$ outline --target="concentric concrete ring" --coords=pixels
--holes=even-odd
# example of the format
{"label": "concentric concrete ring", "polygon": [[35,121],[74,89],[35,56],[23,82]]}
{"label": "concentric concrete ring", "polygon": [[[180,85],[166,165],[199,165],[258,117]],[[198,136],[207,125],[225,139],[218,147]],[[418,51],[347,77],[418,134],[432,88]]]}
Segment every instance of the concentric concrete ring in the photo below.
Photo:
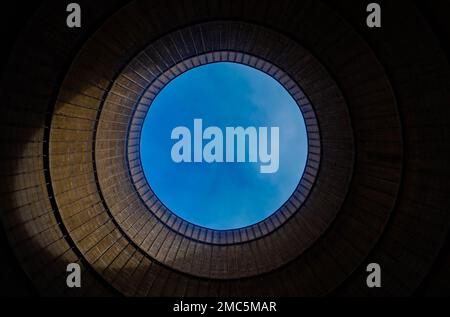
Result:
{"label": "concentric concrete ring", "polygon": [[[72,155],[74,145],[80,142],[93,148],[92,170],[72,178],[73,185],[55,180],[53,187],[63,221],[80,250],[93,265],[104,257],[124,249],[127,244],[144,257],[177,272],[208,279],[235,279],[259,275],[273,271],[295,260],[324,234],[340,210],[348,192],[354,169],[353,133],[348,108],[359,107],[357,102],[348,105],[330,74],[315,57],[296,42],[270,29],[253,24],[238,22],[217,21],[194,25],[187,29],[180,29],[161,37],[147,47],[144,52],[123,62],[124,53],[114,55],[115,49],[107,50],[106,61],[115,63],[122,69],[119,74],[112,76],[105,95],[97,100],[82,100],[81,107],[97,107],[96,118],[91,130],[86,130],[86,144],[79,132],[75,135],[77,143],[67,142],[71,135],[63,134],[63,142],[59,142],[58,130],[52,129],[50,147],[58,146],[58,152],[66,153],[68,160]],[[304,180],[303,184],[311,191],[303,204],[289,205],[293,216],[275,231],[265,226],[246,242],[230,243],[234,236],[227,237],[224,232],[215,232],[208,237],[198,228],[187,226],[174,230],[148,209],[141,199],[131,178],[126,158],[126,140],[132,117],[146,88],[167,69],[172,68],[186,58],[194,58],[203,54],[227,49],[248,54],[270,62],[282,70],[300,86],[314,107],[321,134],[321,166],[314,184]],[[80,74],[84,69],[83,57],[98,54],[99,46],[87,44],[67,75],[66,80],[70,85],[73,73],[78,83],[86,87],[80,80]],[[90,43],[100,43],[107,38],[108,23],[90,39]],[[376,64],[376,60],[370,61],[370,50],[362,55],[369,69],[381,76]],[[81,210],[63,202],[67,195],[79,203],[85,200],[85,205]],[[86,194],[93,192],[100,196],[101,207],[86,200]],[[128,53],[136,43],[129,41],[130,34],[123,34],[125,46],[120,49]],[[140,33],[143,39],[153,38],[150,34]],[[56,164],[63,155],[52,155]],[[82,96],[76,96],[68,100],[69,105]],[[51,160],[50,171],[55,172],[54,165]],[[92,80],[92,74],[86,74],[88,81]],[[354,85],[357,78],[352,78],[349,83]],[[86,166],[83,160],[77,170]],[[57,110],[64,112],[67,107],[63,106]],[[369,48],[361,46],[363,52]],[[61,91],[67,91],[64,84]],[[70,168],[76,168],[76,161]],[[315,134],[319,131],[309,131]]]}
{"label": "concentric concrete ring", "polygon": [[[213,244],[233,244],[245,242],[256,239],[268,234],[279,227],[297,211],[305,200],[314,184],[320,166],[320,136],[316,117],[313,108],[300,88],[284,71],[267,61],[260,58],[230,49],[205,53],[196,48],[196,55],[185,59],[169,67],[147,85],[143,74],[148,74],[150,68],[154,67],[150,58],[155,46],[162,45],[158,43],[148,48],[132,62],[133,67],[128,67],[117,81],[130,82],[125,78],[133,76],[137,86],[146,87],[134,109],[126,139],[128,155],[127,156],[131,177],[137,191],[149,210],[174,231],[189,238]],[[238,63],[250,66],[265,72],[280,82],[296,101],[303,114],[308,135],[309,154],[307,159],[305,171],[296,190],[288,201],[271,216],[257,224],[236,230],[212,230],[191,224],[177,216],[165,207],[153,192],[144,175],[141,164],[139,146],[142,126],[146,115],[153,101],[161,90],[172,80],[186,71],[199,66],[223,61]],[[232,37],[232,34],[221,34],[222,37]],[[166,65],[158,65],[157,69],[164,69]],[[189,30],[184,30],[179,34],[188,32],[196,34]],[[170,41],[171,37],[164,37],[165,42]],[[272,111],[277,112],[276,107]]]}
{"label": "concentric concrete ring", "polygon": [[[267,29],[243,23],[223,22],[214,22],[195,26],[172,33],[153,43],[137,56],[115,81],[103,105],[98,127],[96,144],[102,151],[96,151],[96,166],[100,187],[108,207],[126,232],[131,228],[121,219],[128,219],[130,223],[138,223],[140,231],[131,230],[128,235],[143,250],[154,259],[163,262],[180,271],[200,276],[219,278],[234,278],[257,274],[272,270],[296,257],[309,247],[335,217],[339,207],[339,203],[312,210],[303,205],[314,185],[319,168],[320,154],[320,140],[319,129],[313,108],[306,96],[312,88],[305,83],[305,95],[295,82],[303,83],[298,73],[287,73],[283,70],[288,65],[284,62],[296,59],[296,65],[300,70],[307,67],[301,64],[306,61],[309,67],[316,69],[315,76],[309,76],[315,84],[330,88],[331,93],[343,100],[332,80],[306,50],[285,38],[284,42],[290,47],[289,54],[277,61],[277,67],[266,60],[282,55],[286,46],[270,46],[267,38],[283,40],[281,35]],[[253,226],[237,230],[225,231],[211,230],[190,224],[177,217],[161,204],[147,184],[137,157],[139,134],[135,132],[140,126],[151,99],[169,81],[182,72],[194,66],[224,60],[239,62],[264,70],[283,84],[294,97],[308,120],[309,152],[308,168],[295,194],[274,216]],[[348,148],[349,156],[339,157],[338,164],[345,170],[352,169],[351,130],[344,102],[335,104],[335,113],[342,116],[329,135],[336,135],[338,131],[347,131],[347,137],[341,145]],[[182,245],[192,244],[194,250],[201,250],[201,254],[216,254],[207,262],[201,262],[189,269],[171,254],[176,248],[170,247],[175,243]],[[262,44],[245,42],[250,48],[231,41],[239,36],[247,37],[252,31],[262,34],[256,38],[265,41],[265,51],[261,50]],[[123,142],[127,142],[129,166],[126,158],[113,150],[124,147]],[[344,197],[347,185],[333,189],[338,197]],[[317,192],[323,186],[332,187],[331,178],[321,180],[322,185],[316,187]],[[328,106],[329,100],[321,99],[314,105],[320,109]],[[321,140],[328,149],[333,149],[327,137]],[[322,220],[320,226],[315,225],[312,219]],[[127,129],[116,129],[118,121]],[[115,137],[111,139],[111,131],[115,129]],[[203,39],[204,47],[197,46]],[[246,264],[253,262],[259,263],[254,266]],[[295,246],[289,243],[297,240]],[[342,178],[339,183],[346,184]]]}
{"label": "concentric concrete ring", "polygon": [[[3,223],[21,264],[32,280],[47,294],[69,292],[61,279],[67,262],[80,262],[86,275],[86,292],[109,293],[112,289],[126,295],[307,295],[327,294],[342,286],[345,293],[365,293],[360,288],[362,264],[368,259],[382,262],[386,271],[385,282],[392,294],[409,294],[423,280],[426,269],[431,266],[448,229],[447,196],[435,183],[447,186],[441,170],[449,170],[438,150],[445,145],[445,126],[430,126],[441,119],[437,113],[445,107],[448,94],[448,71],[436,43],[414,10],[405,7],[411,19],[393,33],[363,31],[354,20],[352,26],[333,10],[317,1],[204,1],[199,5],[187,0],[168,0],[163,2],[135,1],[120,10],[77,48],[71,42],[75,37],[49,25],[46,37],[24,38],[17,46],[25,48],[34,43],[40,63],[16,64],[24,49],[18,51],[10,65],[8,84],[10,91],[2,90],[2,100],[9,106],[7,116],[12,119],[4,135],[15,134],[1,173],[5,176]],[[321,135],[321,164],[315,183],[300,209],[275,230],[250,241],[202,238],[194,229],[192,236],[181,234],[150,213],[137,194],[128,168],[126,138],[131,119],[146,86],[136,87],[135,71],[141,68],[132,61],[144,50],[165,37],[170,38],[170,44],[153,47],[156,61],[151,64],[168,67],[196,55],[195,48],[204,47],[211,52],[225,50],[230,43],[243,46],[238,51],[261,58],[279,67],[298,83],[314,108]],[[16,91],[24,82],[29,88],[26,95]],[[412,30],[415,35],[414,42],[403,36]],[[196,35],[202,40],[186,46]],[[423,110],[422,103],[429,104],[433,111]],[[409,250],[410,240],[420,249]],[[165,53],[179,49],[179,56]],[[236,32],[225,41],[227,32]]]}

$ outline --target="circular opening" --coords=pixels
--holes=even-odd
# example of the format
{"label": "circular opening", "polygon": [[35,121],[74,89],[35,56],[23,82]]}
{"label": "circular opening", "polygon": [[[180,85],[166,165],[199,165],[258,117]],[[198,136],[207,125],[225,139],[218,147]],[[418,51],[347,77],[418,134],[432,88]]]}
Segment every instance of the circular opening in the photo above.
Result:
{"label": "circular opening", "polygon": [[144,121],[141,133],[140,146],[141,162],[147,181],[155,194],[166,207],[184,220],[203,227],[218,230],[236,229],[252,225],[266,219],[283,205],[291,196],[297,187],[305,168],[308,154],[307,132],[302,114],[296,102],[289,93],[279,82],[263,72],[245,65],[227,62],[219,62],[194,68],[173,79],[162,89],[153,101]]}

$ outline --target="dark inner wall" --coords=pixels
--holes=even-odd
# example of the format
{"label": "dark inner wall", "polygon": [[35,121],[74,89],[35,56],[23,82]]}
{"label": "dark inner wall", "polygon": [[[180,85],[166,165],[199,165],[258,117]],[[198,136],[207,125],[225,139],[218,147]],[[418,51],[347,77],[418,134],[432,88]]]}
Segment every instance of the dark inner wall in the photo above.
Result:
{"label": "dark inner wall", "polygon": [[[33,296],[38,294],[33,285],[22,270],[15,258],[13,250],[9,244],[2,226],[0,228],[0,243],[1,294],[3,296]],[[15,40],[19,35],[21,30],[35,11],[44,1],[31,1],[26,5],[21,2],[11,2],[7,5],[3,5],[3,16],[0,20],[0,25],[2,32],[2,39],[4,48],[1,52],[0,61],[0,72],[2,72],[10,53],[8,49],[14,45]],[[415,1],[415,2],[440,42],[443,49],[446,53],[450,61],[450,19],[447,18],[447,14],[449,5],[447,1]],[[425,295],[450,294],[449,284],[442,281],[450,281],[450,251],[450,240],[448,236],[446,242],[431,272],[417,293],[419,295]],[[365,2],[358,1],[354,1],[354,12],[343,11],[339,1],[329,0],[324,2],[328,4],[340,13],[342,16],[360,14]],[[105,17],[121,7],[127,1],[117,1],[112,5],[109,1],[108,12]],[[98,1],[97,6],[102,7],[102,1]],[[102,21],[98,21],[97,25],[100,25]],[[364,10],[361,16],[365,16]]]}
{"label": "dark inner wall", "polygon": [[[18,38],[26,27],[29,20],[32,19],[41,6],[48,5],[59,8],[58,10],[62,12],[62,16],[65,17],[65,5],[73,1],[42,0],[24,1],[12,1],[2,4],[2,17],[0,20],[0,26],[3,49],[0,52],[0,81],[6,81],[9,79],[3,77],[3,73],[11,55],[11,52]],[[0,266],[1,296],[37,296],[39,295],[35,287],[22,269],[15,257],[14,252],[5,234],[4,227],[0,224]],[[106,19],[123,6],[130,0],[97,0],[94,5],[89,1],[83,1],[77,1],[83,8],[83,13],[82,18],[91,17],[96,17],[95,21],[90,21],[88,31],[82,33],[85,37],[80,38],[79,42],[80,46],[86,41],[90,34],[96,30]],[[98,15],[93,14],[94,7],[102,8],[102,14]],[[73,54],[74,58],[78,50],[74,50]]]}
{"label": "dark inner wall", "polygon": [[[38,295],[36,289],[20,267],[17,261],[13,251],[5,234],[3,226],[0,226],[0,256],[1,296],[33,296]],[[22,2],[14,1],[10,1],[5,3],[2,9],[2,17],[0,20],[0,28],[2,31],[2,44],[3,48],[0,52],[0,73],[2,73],[10,55],[10,49],[15,43],[16,39],[28,21],[43,1],[30,1],[25,7]]]}

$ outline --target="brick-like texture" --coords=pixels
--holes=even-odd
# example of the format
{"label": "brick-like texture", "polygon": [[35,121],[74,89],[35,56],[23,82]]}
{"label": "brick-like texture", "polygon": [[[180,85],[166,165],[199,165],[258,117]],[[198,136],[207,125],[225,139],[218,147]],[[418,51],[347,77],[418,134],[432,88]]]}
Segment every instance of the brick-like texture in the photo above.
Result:
{"label": "brick-like texture", "polygon": [[[38,12],[48,18],[33,20],[17,45],[2,86],[1,96],[5,114],[1,119],[2,135],[1,196],[3,225],[19,262],[42,294],[83,295],[120,293],[131,296],[186,295],[200,296],[261,295],[324,295],[333,292],[338,295],[411,295],[426,278],[444,243],[450,225],[449,170],[449,127],[450,73],[448,63],[431,31],[414,7],[391,3],[383,16],[386,27],[376,31],[365,29],[351,4],[334,4],[334,9],[313,0],[289,1],[168,0],[170,1],[134,1],[113,15],[97,30],[87,28],[84,35],[58,27],[62,19],[54,12],[62,8],[48,3]],[[189,226],[158,207],[141,202],[143,180],[132,180],[127,171],[139,169],[138,157],[132,157],[128,166],[127,132],[141,97],[150,98],[155,91],[144,93],[152,79],[187,57],[195,57],[200,52],[224,50],[231,47],[266,60],[279,67],[299,84],[314,108],[320,129],[321,151],[319,174],[302,207],[280,226],[261,228],[262,232],[242,232],[239,243],[229,243],[231,238]],[[86,274],[86,286],[76,294],[65,287],[65,264],[78,261]],[[365,264],[369,262],[379,262],[383,269],[383,289],[369,291],[365,286]],[[83,1],[88,17],[100,17],[103,12]],[[394,13],[402,14],[402,24],[393,22],[398,18]],[[138,54],[149,48],[147,58]]]}

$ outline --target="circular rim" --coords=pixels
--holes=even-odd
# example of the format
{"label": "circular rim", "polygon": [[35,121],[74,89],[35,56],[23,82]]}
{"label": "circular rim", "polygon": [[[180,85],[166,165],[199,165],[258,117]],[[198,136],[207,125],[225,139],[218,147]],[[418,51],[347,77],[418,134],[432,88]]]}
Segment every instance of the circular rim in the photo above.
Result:
{"label": "circular rim", "polygon": [[[300,87],[285,71],[268,61],[250,54],[229,50],[204,53],[184,60],[165,70],[145,89],[145,93],[140,97],[137,106],[134,110],[130,122],[126,142],[128,168],[133,185],[149,211],[168,227],[189,238],[204,242],[215,244],[235,244],[250,241],[271,233],[282,225],[294,214],[298,211],[307,198],[315,183],[320,165],[320,158],[321,148],[319,126],[312,106]],[[150,184],[143,171],[140,155],[140,146],[142,127],[149,109],[157,96],[172,80],[194,68],[220,62],[229,62],[249,66],[266,74],[281,84],[294,100],[299,108],[304,121],[307,133],[307,146],[308,150],[306,163],[301,177],[295,189],[288,199],[277,209],[264,219],[254,224],[238,228],[221,230],[204,227],[190,222],[180,217],[164,205],[151,188]],[[218,241],[213,240],[215,236],[224,237]]]}
{"label": "circular rim", "polygon": [[[95,130],[95,160],[96,180],[109,217],[128,241],[151,261],[155,261],[174,270],[199,277],[218,279],[231,279],[249,277],[272,271],[292,262],[314,245],[318,238],[332,223],[345,196],[351,178],[348,173],[353,169],[352,153],[353,143],[350,120],[345,106],[346,101],[333,79],[319,61],[307,50],[296,42],[271,29],[242,22],[217,21],[192,25],[164,35],[151,43],[139,48],[114,77],[107,94],[101,101],[101,115],[97,118],[98,126]],[[253,56],[261,56],[261,62],[268,61],[280,66],[276,77],[281,83],[289,81],[284,70],[289,70],[289,75],[302,86],[308,98],[302,95],[302,105],[311,107],[305,115],[306,120],[316,121],[328,128],[323,130],[323,135],[313,131],[309,134],[317,136],[313,142],[321,147],[321,161],[315,185],[307,184],[307,190],[311,189],[307,198],[297,211],[291,203],[292,216],[271,233],[265,225],[256,229],[228,232],[199,229],[187,224],[181,227],[181,220],[170,216],[158,202],[154,208],[176,227],[170,227],[154,214],[150,212],[133,183],[127,161],[126,141],[134,111],[149,104],[139,104],[148,87],[161,75],[162,70],[171,68],[175,75],[181,71],[173,66],[190,57],[198,65],[220,59],[220,55],[225,49],[234,55],[246,51],[252,66],[259,60]],[[256,34],[254,43],[247,41],[248,37]],[[328,172],[335,176],[331,179],[322,177]],[[267,42],[272,39],[271,49],[267,49]],[[134,161],[135,168],[139,170],[139,161]],[[198,57],[200,52],[206,55],[202,60]],[[142,176],[138,186],[146,183]],[[341,181],[345,183],[345,187],[336,185]],[[206,254],[207,261],[198,254]],[[333,155],[338,149],[342,155]],[[330,194],[338,200],[329,200]],[[313,110],[308,100],[314,103]],[[138,129],[129,133],[137,133]]]}

